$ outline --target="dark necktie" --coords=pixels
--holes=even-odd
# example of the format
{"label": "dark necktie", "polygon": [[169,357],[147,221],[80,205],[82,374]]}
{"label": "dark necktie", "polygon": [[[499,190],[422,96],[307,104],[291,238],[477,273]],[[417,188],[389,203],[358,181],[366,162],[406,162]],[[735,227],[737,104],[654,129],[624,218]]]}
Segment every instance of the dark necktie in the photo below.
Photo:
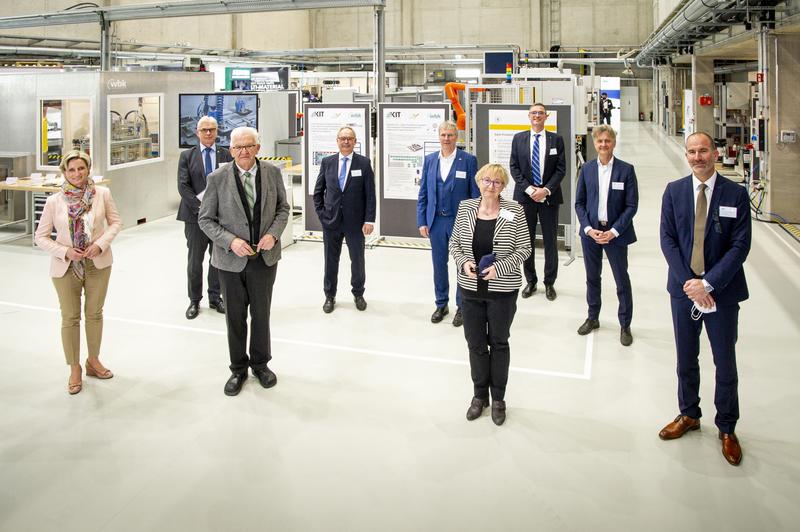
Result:
{"label": "dark necktie", "polygon": [[211,148],[207,146],[204,150],[204,176],[208,176],[213,170],[211,158]]}
{"label": "dark necktie", "polygon": [[541,175],[539,153],[539,144],[538,140],[541,135],[537,133],[533,142],[532,159],[532,168],[533,186],[541,186],[542,182]]}
{"label": "dark necktie", "polygon": [[705,190],[708,187],[704,184],[700,184],[696,203],[694,229],[694,235],[691,259],[691,268],[694,273],[699,276],[705,271],[704,260],[704,243],[707,213],[707,202]]}

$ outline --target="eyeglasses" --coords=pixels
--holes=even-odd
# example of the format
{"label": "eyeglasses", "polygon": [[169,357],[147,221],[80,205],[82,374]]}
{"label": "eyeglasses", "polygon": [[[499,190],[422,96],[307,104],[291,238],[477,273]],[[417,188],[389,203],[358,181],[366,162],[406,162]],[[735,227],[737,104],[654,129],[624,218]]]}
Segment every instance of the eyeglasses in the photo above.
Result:
{"label": "eyeglasses", "polygon": [[199,131],[203,133],[208,134],[213,133],[217,131],[217,130],[216,126],[215,128],[200,128]]}
{"label": "eyeglasses", "polygon": [[547,114],[545,111],[532,111],[528,113],[530,114],[528,115],[535,116],[543,116]]}
{"label": "eyeglasses", "polygon": [[502,181],[496,180],[491,180],[487,178],[483,178],[482,177],[481,182],[484,186],[491,186],[495,188],[501,187],[504,183]]}
{"label": "eyeglasses", "polygon": [[247,144],[249,145],[237,146],[233,146],[229,149],[232,151],[240,152],[243,150],[251,150],[257,146],[258,145],[252,144]]}
{"label": "eyeglasses", "polygon": [[337,137],[338,140],[344,142],[351,142],[355,141],[355,137],[343,137],[339,136],[341,137]]}

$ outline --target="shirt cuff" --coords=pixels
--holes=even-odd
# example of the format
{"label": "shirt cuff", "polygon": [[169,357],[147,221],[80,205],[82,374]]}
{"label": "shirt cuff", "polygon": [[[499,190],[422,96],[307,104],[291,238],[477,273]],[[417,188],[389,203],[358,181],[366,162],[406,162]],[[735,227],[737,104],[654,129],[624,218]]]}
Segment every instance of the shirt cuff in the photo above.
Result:
{"label": "shirt cuff", "polygon": [[610,230],[615,236],[615,238],[620,236],[617,230],[612,227]]}
{"label": "shirt cuff", "polygon": [[544,188],[547,192],[548,197],[552,193],[551,191],[548,187],[544,186],[546,187],[541,187]]}
{"label": "shirt cuff", "polygon": [[702,279],[703,284],[706,292],[708,293],[713,291],[714,290],[713,286],[708,283],[705,279]]}
{"label": "shirt cuff", "polygon": [[584,228],[584,232],[587,236],[592,229],[592,227],[591,226],[587,226]]}
{"label": "shirt cuff", "polygon": [[529,196],[533,193],[535,189],[534,188],[533,186],[528,186],[525,190],[525,194]]}
{"label": "shirt cuff", "polygon": [[374,226],[375,224],[375,222],[364,222],[365,225],[370,225]]}

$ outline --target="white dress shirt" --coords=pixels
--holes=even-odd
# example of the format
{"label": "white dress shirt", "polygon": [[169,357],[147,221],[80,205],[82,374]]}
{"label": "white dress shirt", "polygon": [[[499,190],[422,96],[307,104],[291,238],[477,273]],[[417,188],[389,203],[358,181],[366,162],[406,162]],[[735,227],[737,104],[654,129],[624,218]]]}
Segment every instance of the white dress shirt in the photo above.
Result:
{"label": "white dress shirt", "polygon": [[[530,139],[531,151],[529,154],[529,159],[532,164],[533,158],[533,153],[534,147],[537,142],[535,135],[539,135],[538,141],[539,147],[539,163],[540,175],[543,184],[544,180],[544,172],[546,153],[546,131],[544,128],[539,132],[535,132],[531,127],[531,135]],[[527,187],[525,191],[527,195],[533,194],[534,188],[532,185]],[[550,192],[549,189],[546,189],[549,196]]]}
{"label": "white dress shirt", "polygon": [[[706,188],[704,192],[706,197],[706,205],[707,209],[706,213],[707,215],[711,205],[711,199],[717,176],[716,170],[713,175],[709,179],[705,181]],[[696,209],[698,196],[700,192],[700,186],[703,182],[698,179],[694,174],[692,174],[693,190],[694,203],[693,204],[693,212],[696,216]],[[714,288],[703,278],[703,283],[707,292],[711,292]],[[701,273],[705,275],[705,271]]]}
{"label": "white dress shirt", "polygon": [[[352,164],[353,152],[346,156],[340,153],[339,154],[339,162],[337,168],[337,179],[341,175],[342,169],[342,164],[346,164],[347,168],[345,170],[345,179],[342,188],[343,191],[345,185],[346,185],[350,170]],[[345,157],[347,157],[347,161],[345,163]]]}
{"label": "white dress shirt", "polygon": [[457,150],[455,148],[452,153],[448,156],[444,156],[440,149],[439,156],[439,160],[440,174],[442,181],[445,181],[450,172],[452,166],[455,161],[455,158]]}
{"label": "white dress shirt", "polygon": [[[599,222],[608,222],[607,206],[608,200],[608,195],[611,181],[611,177],[613,169],[614,157],[612,156],[607,165],[603,165],[598,157],[597,159],[598,169],[598,200],[597,213]],[[585,234],[590,234],[591,226],[584,227]],[[613,227],[609,230],[618,238],[619,234]]]}

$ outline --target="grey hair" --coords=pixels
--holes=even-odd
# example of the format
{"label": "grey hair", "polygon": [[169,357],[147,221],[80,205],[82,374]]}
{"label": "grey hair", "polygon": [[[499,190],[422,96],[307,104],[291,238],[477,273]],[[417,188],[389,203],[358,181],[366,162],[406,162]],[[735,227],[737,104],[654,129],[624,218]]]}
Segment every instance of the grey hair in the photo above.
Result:
{"label": "grey hair", "polygon": [[337,138],[341,132],[346,129],[351,131],[352,132],[354,137],[357,138],[357,135],[355,131],[352,127],[348,126],[343,126],[339,128],[337,132]]}
{"label": "grey hair", "polygon": [[199,118],[197,122],[197,129],[200,129],[201,124],[207,122],[213,123],[214,128],[218,127],[218,123],[216,119],[212,116],[207,116],[207,115]]}
{"label": "grey hair", "polygon": [[235,144],[234,143],[234,138],[238,138],[244,135],[252,136],[254,139],[256,144],[260,144],[260,136],[257,130],[254,128],[246,126],[241,126],[233,129],[230,135],[231,145]]}
{"label": "grey hair", "polygon": [[601,134],[605,133],[609,135],[612,140],[616,141],[616,133],[614,129],[609,125],[605,124],[598,125],[600,126],[595,126],[592,131],[592,137],[595,141]]}
{"label": "grey hair", "polygon": [[451,120],[446,120],[441,123],[438,127],[438,133],[440,134],[445,130],[456,131],[457,133],[457,127],[456,123]]}

